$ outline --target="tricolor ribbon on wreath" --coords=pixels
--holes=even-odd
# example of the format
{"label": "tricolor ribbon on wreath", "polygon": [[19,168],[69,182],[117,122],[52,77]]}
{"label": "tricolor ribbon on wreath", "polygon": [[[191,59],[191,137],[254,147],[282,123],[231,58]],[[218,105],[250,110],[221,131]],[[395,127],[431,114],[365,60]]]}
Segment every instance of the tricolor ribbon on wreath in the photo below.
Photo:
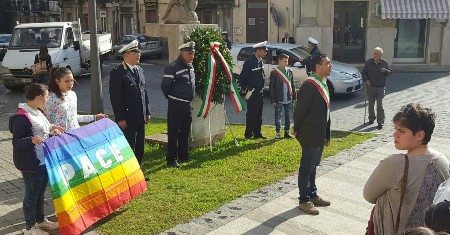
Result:
{"label": "tricolor ribbon on wreath", "polygon": [[236,111],[239,112],[247,108],[246,107],[239,93],[239,91],[236,82],[233,80],[230,66],[222,55],[219,50],[221,43],[219,42],[210,42],[210,55],[208,61],[208,73],[207,75],[205,89],[203,93],[202,106],[201,104],[200,110],[197,116],[205,118],[209,115],[208,114],[211,104],[216,76],[216,72],[217,64],[215,58],[215,54],[219,57],[222,64],[224,68],[230,83],[230,96]]}

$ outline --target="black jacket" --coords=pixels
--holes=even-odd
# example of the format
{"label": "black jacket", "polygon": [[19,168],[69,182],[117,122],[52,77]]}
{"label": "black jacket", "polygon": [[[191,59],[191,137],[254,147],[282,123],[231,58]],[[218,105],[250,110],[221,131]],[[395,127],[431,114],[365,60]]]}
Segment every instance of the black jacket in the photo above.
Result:
{"label": "black jacket", "polygon": [[195,72],[193,67],[185,63],[181,56],[180,56],[165,68],[163,78],[161,84],[161,89],[165,97],[169,99],[169,95],[173,97],[187,101],[191,102],[195,95]]}
{"label": "black jacket", "polygon": [[298,139],[302,147],[319,147],[330,141],[330,118],[327,122],[327,105],[317,88],[309,82],[305,82],[300,86],[298,99],[296,103],[293,115],[294,123],[293,129],[297,134],[296,138]]}
{"label": "black jacket", "polygon": [[[294,38],[290,36],[289,38],[288,36],[288,43],[291,44],[295,44],[295,42]],[[282,43],[285,43],[286,39],[284,36],[282,39]]]}
{"label": "black jacket", "polygon": [[[386,83],[386,76],[390,75],[391,71],[389,66],[386,60],[383,59],[377,64],[373,58],[369,58],[366,62],[361,73],[363,81],[365,82],[368,80],[370,81],[370,85],[376,87],[385,87]],[[384,68],[388,70],[384,74],[380,72],[380,68]]]}
{"label": "black jacket", "polygon": [[305,58],[304,59],[302,63],[302,64],[306,66],[307,72],[308,73],[312,71],[311,58],[314,56],[320,56],[321,54],[321,53],[320,49],[316,46],[314,46],[310,53],[309,57]]}
{"label": "black jacket", "polygon": [[[45,58],[47,59],[45,59],[47,67],[47,71],[50,71],[53,65],[52,64],[52,60],[50,55],[48,53]],[[39,61],[39,54],[40,53],[36,54],[34,62],[34,64],[37,64]]]}
{"label": "black jacket", "polygon": [[244,63],[243,66],[240,76],[240,84],[242,89],[247,90],[251,90],[254,88],[256,92],[262,91],[264,87],[264,83],[265,77],[264,70],[262,66],[263,61],[262,60],[260,65],[257,58],[253,53],[253,55],[247,58]]}
{"label": "black jacket", "polygon": [[32,142],[33,133],[32,129],[32,125],[28,117],[24,114],[16,114],[11,116],[9,120],[9,130],[13,135],[12,141],[13,149],[13,160],[15,167],[19,170],[23,172],[36,172],[37,169],[40,163],[36,156],[35,146]]}
{"label": "black jacket", "polygon": [[[283,91],[285,82],[278,75],[275,71],[271,71],[270,77],[269,88],[269,92],[271,100],[271,103],[275,103],[282,102],[284,98],[283,95],[284,95]],[[287,99],[290,100],[295,100],[296,98],[295,86],[293,80],[293,73],[291,69],[287,68],[286,67],[288,77],[290,78],[290,83],[292,91],[292,98],[288,93]]]}
{"label": "black jacket", "polygon": [[127,125],[141,125],[145,123],[147,115],[150,115],[150,110],[149,101],[146,89],[146,83],[144,74],[142,68],[138,66],[139,79],[139,83],[137,83],[131,69],[123,62],[122,64],[117,66],[111,70],[110,74],[109,89],[111,105],[115,116],[115,121],[118,122],[123,120],[127,121]]}

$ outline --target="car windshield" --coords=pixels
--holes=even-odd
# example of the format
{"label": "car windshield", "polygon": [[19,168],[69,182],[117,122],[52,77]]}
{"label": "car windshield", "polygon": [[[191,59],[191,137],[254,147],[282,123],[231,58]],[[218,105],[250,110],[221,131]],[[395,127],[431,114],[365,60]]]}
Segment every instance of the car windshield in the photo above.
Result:
{"label": "car windshield", "polygon": [[11,35],[0,35],[0,43],[9,43],[10,39],[11,39]]}
{"label": "car windshield", "polygon": [[298,55],[302,58],[308,57],[310,53],[305,47],[296,47],[291,49],[289,49],[293,52]]}
{"label": "car windshield", "polygon": [[147,39],[142,35],[136,37],[139,42],[142,43],[147,42]]}
{"label": "car windshield", "polygon": [[10,45],[10,49],[23,49],[40,48],[41,45],[47,45],[48,48],[56,48],[60,46],[62,33],[63,28],[59,27],[43,27],[41,28],[16,28],[13,32]]}

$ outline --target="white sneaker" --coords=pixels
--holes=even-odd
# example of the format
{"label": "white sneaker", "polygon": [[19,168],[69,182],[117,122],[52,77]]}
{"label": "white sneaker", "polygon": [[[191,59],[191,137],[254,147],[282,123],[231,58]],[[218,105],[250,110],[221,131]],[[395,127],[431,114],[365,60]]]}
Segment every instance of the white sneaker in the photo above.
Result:
{"label": "white sneaker", "polygon": [[43,230],[42,230],[35,225],[36,226],[34,226],[29,230],[25,229],[23,230],[24,234],[25,235],[49,235],[49,233]]}
{"label": "white sneaker", "polygon": [[34,226],[44,230],[55,230],[59,228],[59,224],[56,222],[49,221],[46,217],[42,223],[35,224],[37,225]]}

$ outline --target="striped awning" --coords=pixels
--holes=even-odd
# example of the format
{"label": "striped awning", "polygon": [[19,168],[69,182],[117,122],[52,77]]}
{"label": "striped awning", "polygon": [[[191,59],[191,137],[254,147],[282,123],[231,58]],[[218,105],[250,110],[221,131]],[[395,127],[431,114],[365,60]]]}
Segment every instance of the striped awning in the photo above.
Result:
{"label": "striped awning", "polygon": [[450,0],[380,0],[381,6],[381,15],[382,19],[450,19]]}

